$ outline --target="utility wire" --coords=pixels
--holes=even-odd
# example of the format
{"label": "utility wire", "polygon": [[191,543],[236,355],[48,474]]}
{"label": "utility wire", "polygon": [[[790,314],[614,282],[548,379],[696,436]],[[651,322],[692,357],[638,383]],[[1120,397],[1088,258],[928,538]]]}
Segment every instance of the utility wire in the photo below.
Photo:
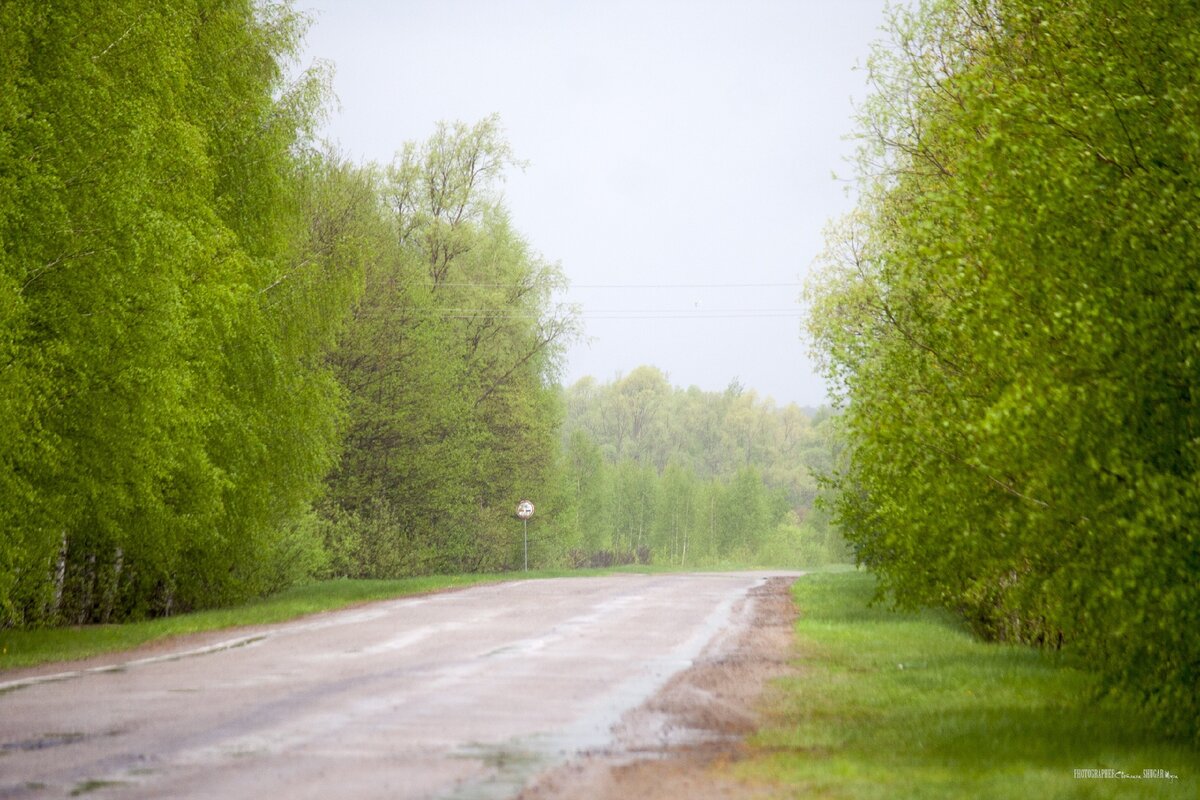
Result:
{"label": "utility wire", "polygon": [[[750,315],[765,314],[769,315],[782,314],[790,315],[800,313],[799,309],[791,308],[717,308],[710,309],[696,308],[651,308],[643,309],[635,308],[595,309],[581,308],[576,310],[578,314],[586,315],[605,314],[674,314],[694,316],[713,314],[729,314]],[[458,314],[474,315],[479,314],[485,315],[514,313],[506,309],[484,308],[463,308],[448,307],[444,308],[412,309],[414,311],[435,315]],[[572,310],[567,307],[559,310]]]}
{"label": "utility wire", "polygon": [[[799,319],[804,316],[800,311],[791,312],[751,313],[689,312],[667,313],[643,313],[631,312],[595,314],[584,313],[575,315],[579,318],[597,320],[701,320],[724,319],[761,319],[784,318]],[[542,316],[533,314],[477,313],[445,312],[447,313],[428,315],[446,319],[489,320],[540,320]]]}
{"label": "utility wire", "polygon": [[[563,288],[572,289],[685,289],[718,288],[726,289],[741,288],[802,288],[801,282],[767,283],[691,283],[669,284],[570,284]],[[529,288],[529,284],[514,283],[454,282],[427,283],[426,286],[478,288]]]}

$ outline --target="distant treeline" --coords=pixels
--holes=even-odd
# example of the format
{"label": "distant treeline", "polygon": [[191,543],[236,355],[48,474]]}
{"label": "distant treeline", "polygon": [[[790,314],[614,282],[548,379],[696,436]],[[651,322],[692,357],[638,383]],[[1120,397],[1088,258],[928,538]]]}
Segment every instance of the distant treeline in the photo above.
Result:
{"label": "distant treeline", "polygon": [[791,404],[781,408],[734,383],[722,392],[673,388],[662,371],[642,366],[625,377],[604,385],[586,377],[566,391],[565,472],[569,487],[572,560],[577,563],[648,559],[677,565],[742,564],[814,565],[845,557],[840,536],[813,506],[818,490],[815,475],[832,469],[835,447],[829,410],[812,413]]}

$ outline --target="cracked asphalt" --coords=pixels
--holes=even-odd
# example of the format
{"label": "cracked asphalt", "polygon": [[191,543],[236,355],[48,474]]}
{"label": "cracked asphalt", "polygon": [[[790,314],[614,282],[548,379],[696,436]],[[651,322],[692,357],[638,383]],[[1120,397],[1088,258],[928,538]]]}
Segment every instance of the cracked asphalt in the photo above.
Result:
{"label": "cracked asphalt", "polygon": [[570,759],[606,746],[621,715],[645,701],[706,649],[736,638],[748,619],[747,595],[773,573],[630,575],[512,582],[374,604],[248,631],[225,632],[220,639],[99,665],[63,665],[30,673],[0,674],[0,798],[87,796],[101,798],[500,798],[513,796],[531,780]]}

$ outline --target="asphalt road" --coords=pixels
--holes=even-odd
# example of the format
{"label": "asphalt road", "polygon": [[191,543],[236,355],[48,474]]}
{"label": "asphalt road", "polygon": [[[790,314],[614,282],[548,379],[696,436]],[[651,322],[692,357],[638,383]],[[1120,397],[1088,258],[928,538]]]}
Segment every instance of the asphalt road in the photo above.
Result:
{"label": "asphalt road", "polygon": [[76,792],[90,798],[495,798],[511,796],[530,778],[581,752],[605,746],[620,715],[644,701],[702,651],[732,640],[749,615],[746,593],[765,578],[763,573],[634,576],[521,581],[371,605],[253,631],[235,632],[197,652],[195,643],[93,672],[67,671],[32,679],[0,674],[0,797],[64,797]]}

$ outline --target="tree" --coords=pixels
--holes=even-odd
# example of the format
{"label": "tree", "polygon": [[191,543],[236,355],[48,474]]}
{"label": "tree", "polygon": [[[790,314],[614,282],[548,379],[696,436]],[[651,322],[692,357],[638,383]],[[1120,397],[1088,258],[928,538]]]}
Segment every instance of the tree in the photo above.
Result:
{"label": "tree", "polygon": [[672,460],[662,473],[659,492],[660,496],[659,511],[655,518],[652,544],[655,552],[662,553],[669,564],[686,565],[692,532],[697,496],[698,481],[694,472]]}
{"label": "tree", "polygon": [[607,516],[612,512],[608,500],[612,493],[608,484],[611,478],[603,460],[600,448],[584,431],[576,430],[569,435],[565,450],[566,462],[565,467],[568,477],[568,488],[574,498],[576,537],[580,548],[586,553],[594,553],[611,546],[606,533],[612,528]]}
{"label": "tree", "polygon": [[850,451],[839,476],[838,516],[861,561],[880,573],[884,585],[901,603],[947,604],[984,636],[1067,647],[1101,670],[1111,687],[1136,697],[1173,729],[1197,734],[1194,688],[1200,675],[1200,637],[1196,636],[1200,564],[1194,350],[1200,329],[1193,253],[1200,217],[1195,165],[1200,143],[1189,124],[1199,110],[1192,88],[1200,55],[1194,10],[1154,3],[1136,7],[1099,0],[1084,3],[936,2],[894,20],[892,49],[878,52],[872,66],[880,90],[864,112],[863,191],[859,209],[830,235],[829,267],[814,294],[813,333],[841,390]]}
{"label": "tree", "polygon": [[260,9],[250,2],[161,4],[128,0],[71,5],[13,2],[0,7],[0,356],[0,527],[0,625],[107,620],[212,604],[260,593],[274,580],[273,555],[282,531],[316,493],[336,443],[337,389],[320,359],[338,327],[355,280],[331,252],[340,234],[312,227],[333,198],[323,193],[337,169],[312,149],[308,132],[323,90],[319,73],[286,84],[282,67],[303,26],[287,8]]}
{"label": "tree", "polygon": [[[379,575],[494,569],[511,564],[513,528],[510,517],[518,499],[552,483],[557,462],[555,430],[561,413],[551,386],[561,347],[575,329],[573,319],[550,308],[551,293],[563,282],[559,268],[540,259],[512,228],[498,190],[505,170],[516,164],[494,116],[475,125],[441,125],[425,144],[407,144],[377,184],[386,235],[377,239],[367,268],[365,290],[332,363],[351,400],[344,456],[329,480],[331,516],[347,513],[364,521],[379,541],[369,562],[359,565],[360,574]],[[546,526],[549,515],[539,514],[538,525]]]}

